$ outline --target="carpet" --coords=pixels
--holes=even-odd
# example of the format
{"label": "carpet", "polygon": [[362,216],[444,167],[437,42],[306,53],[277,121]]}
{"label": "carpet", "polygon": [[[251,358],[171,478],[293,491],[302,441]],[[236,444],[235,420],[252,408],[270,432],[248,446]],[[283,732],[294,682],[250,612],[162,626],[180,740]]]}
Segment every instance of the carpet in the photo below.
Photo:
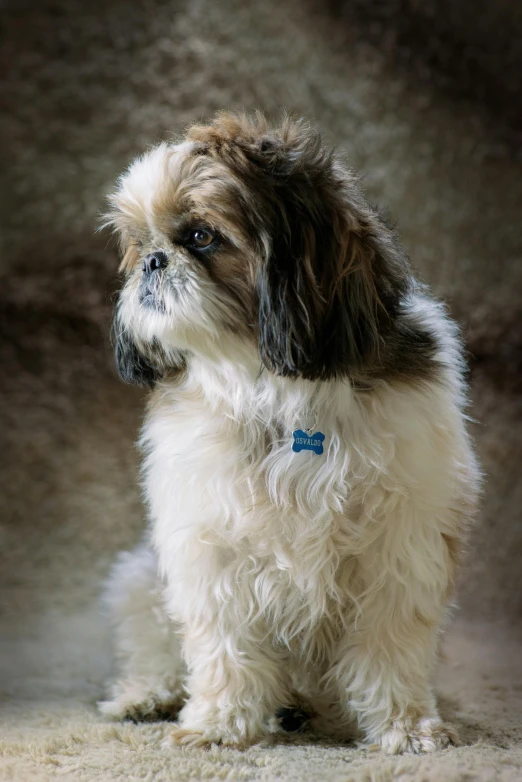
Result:
{"label": "carpet", "polygon": [[[336,780],[345,782],[515,780],[522,779],[522,600],[521,361],[520,294],[522,290],[522,161],[520,157],[520,53],[512,44],[522,27],[517,3],[506,0],[477,14],[472,0],[462,0],[455,14],[451,2],[270,0],[259,3],[236,0],[91,0],[2,0],[2,65],[0,293],[2,306],[0,352],[0,779],[24,782],[34,780]],[[363,176],[368,197],[388,207],[419,276],[445,298],[462,327],[470,357],[472,431],[486,475],[482,510],[471,538],[459,589],[459,608],[446,631],[436,683],[443,715],[458,726],[464,744],[433,756],[388,758],[354,746],[319,743],[310,736],[290,736],[278,745],[241,752],[216,748],[208,752],[161,748],[169,724],[112,724],[99,717],[95,706],[111,667],[110,640],[99,606],[100,587],[118,550],[135,545],[144,525],[134,444],[143,411],[144,394],[121,384],[115,374],[108,337],[117,266],[117,251],[110,238],[95,231],[105,192],[136,153],[219,107],[260,108],[275,115],[283,106],[320,124]]]}
{"label": "carpet", "polygon": [[446,636],[436,681],[442,714],[459,728],[462,745],[433,755],[390,757],[353,746],[319,742],[308,736],[292,736],[272,747],[254,747],[245,752],[214,747],[210,751],[165,749],[162,745],[168,735],[169,723],[107,723],[97,714],[94,703],[101,693],[100,682],[108,672],[108,643],[94,607],[78,616],[45,615],[20,637],[20,629],[1,645],[5,695],[8,699],[1,711],[2,727],[0,738],[0,779],[24,782],[55,780],[153,780],[157,782],[196,780],[254,780],[259,782],[321,780],[337,782],[387,782],[391,780],[418,780],[422,782],[470,782],[513,782],[520,779],[522,752],[520,717],[522,713],[522,677],[520,669],[520,638],[503,626],[480,626],[458,621]]}

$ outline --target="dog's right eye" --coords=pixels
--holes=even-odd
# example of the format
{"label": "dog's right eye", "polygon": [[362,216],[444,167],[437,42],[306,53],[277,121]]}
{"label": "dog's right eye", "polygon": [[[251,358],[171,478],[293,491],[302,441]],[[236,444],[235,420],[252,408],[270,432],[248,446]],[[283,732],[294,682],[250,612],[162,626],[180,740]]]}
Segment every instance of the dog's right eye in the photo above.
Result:
{"label": "dog's right eye", "polygon": [[188,245],[196,249],[206,249],[212,245],[216,238],[216,234],[211,230],[206,228],[200,227],[190,231],[188,238]]}

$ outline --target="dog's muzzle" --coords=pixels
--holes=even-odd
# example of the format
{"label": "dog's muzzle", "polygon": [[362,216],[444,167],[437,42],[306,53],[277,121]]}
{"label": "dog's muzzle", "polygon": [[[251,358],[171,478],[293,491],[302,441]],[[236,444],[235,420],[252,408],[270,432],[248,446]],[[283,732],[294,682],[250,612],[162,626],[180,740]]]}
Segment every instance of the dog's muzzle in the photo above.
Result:
{"label": "dog's muzzle", "polygon": [[165,268],[168,264],[168,258],[165,252],[161,251],[157,251],[148,255],[147,255],[143,262],[142,268],[144,275],[150,276],[154,274],[155,272]]}
{"label": "dog's muzzle", "polygon": [[140,304],[157,309],[163,309],[162,302],[158,295],[158,291],[160,280],[160,272],[166,268],[168,264],[168,258],[165,252],[161,251],[157,251],[146,256],[143,261],[142,268],[143,274],[141,282],[139,298]]}

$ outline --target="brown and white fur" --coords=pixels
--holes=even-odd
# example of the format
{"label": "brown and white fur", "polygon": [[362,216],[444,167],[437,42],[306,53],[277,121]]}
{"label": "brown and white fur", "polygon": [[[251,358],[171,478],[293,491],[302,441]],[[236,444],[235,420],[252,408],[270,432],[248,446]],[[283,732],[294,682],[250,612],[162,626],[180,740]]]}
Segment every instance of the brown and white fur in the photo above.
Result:
{"label": "brown and white fur", "polygon": [[[135,161],[119,181],[108,220],[121,235],[125,278],[115,318],[116,356],[122,378],[151,387],[142,437],[144,489],[151,519],[148,542],[119,558],[106,593],[113,613],[121,675],[102,711],[114,717],[148,717],[181,707],[174,742],[205,747],[213,742],[243,747],[267,737],[274,728],[274,715],[300,698],[312,705],[316,728],[349,736],[351,729],[391,753],[431,751],[446,746],[454,735],[440,720],[430,681],[440,628],[452,598],[461,543],[475,507],[478,471],[465,427],[461,348],[457,330],[442,307],[417,283],[392,230],[362,196],[356,177],[305,122],[286,118],[275,128],[262,118],[222,112],[210,124],[193,126],[180,144],[162,144]],[[324,455],[292,451],[292,430],[314,428],[326,434]]]}

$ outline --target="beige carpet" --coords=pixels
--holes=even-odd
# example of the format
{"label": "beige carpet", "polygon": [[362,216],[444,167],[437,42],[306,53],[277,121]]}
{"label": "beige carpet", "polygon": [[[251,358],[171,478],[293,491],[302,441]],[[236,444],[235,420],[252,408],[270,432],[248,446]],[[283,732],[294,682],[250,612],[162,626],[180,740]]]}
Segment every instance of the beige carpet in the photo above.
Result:
{"label": "beige carpet", "polygon": [[244,752],[214,747],[210,752],[161,748],[170,726],[166,723],[134,725],[105,723],[97,714],[92,702],[100,691],[98,683],[107,666],[106,643],[93,612],[86,611],[81,616],[45,615],[26,632],[22,643],[19,636],[5,646],[12,651],[11,661],[6,662],[9,700],[3,710],[0,743],[0,779],[32,782],[57,779],[86,780],[153,780],[157,782],[195,780],[290,780],[331,780],[335,782],[385,782],[389,780],[511,782],[521,780],[522,760],[521,732],[522,702],[522,677],[520,669],[520,644],[503,628],[491,626],[479,629],[462,621],[451,631],[444,645],[445,660],[440,666],[438,681],[442,713],[459,728],[463,745],[431,756],[388,757],[351,746],[328,745],[303,736],[269,748],[256,747]]}
{"label": "beige carpet", "polygon": [[[522,540],[521,421],[522,161],[520,157],[521,14],[516,0],[503,2],[379,0],[263,0],[135,0],[1,0],[3,31],[0,52],[3,76],[0,133],[2,219],[0,382],[0,780],[39,780],[327,780],[369,782],[522,780]],[[319,122],[365,176],[369,197],[389,206],[419,273],[446,299],[463,326],[471,354],[473,431],[487,476],[483,510],[474,533],[460,589],[461,608],[445,640],[437,683],[444,715],[458,725],[464,744],[434,756],[388,758],[352,747],[326,746],[308,738],[243,753],[216,749],[208,753],[161,749],[168,725],[109,724],[97,715],[95,705],[110,667],[109,638],[97,605],[100,585],[117,550],[135,544],[143,526],[133,443],[143,410],[142,393],[121,385],[115,376],[107,337],[117,258],[109,238],[94,233],[95,219],[114,177],[135,153],[190,121],[223,107],[239,105],[276,112],[282,105]]]}

